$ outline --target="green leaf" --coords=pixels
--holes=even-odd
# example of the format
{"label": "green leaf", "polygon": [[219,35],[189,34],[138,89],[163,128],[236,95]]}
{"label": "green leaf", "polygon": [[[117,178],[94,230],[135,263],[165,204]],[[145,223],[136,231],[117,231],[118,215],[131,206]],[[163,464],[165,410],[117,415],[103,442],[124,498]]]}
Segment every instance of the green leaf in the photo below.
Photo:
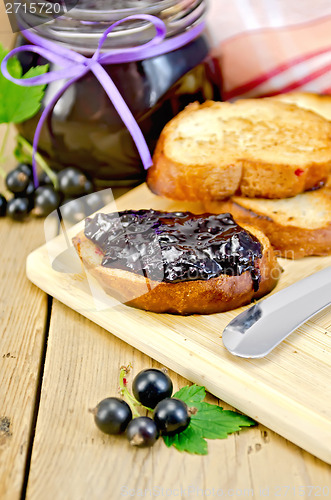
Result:
{"label": "green leaf", "polygon": [[182,388],[173,395],[172,397],[180,399],[185,402],[188,406],[195,406],[195,403],[203,401],[206,395],[206,392],[204,387],[196,385],[191,385],[193,386],[186,386]]}
{"label": "green leaf", "polygon": [[[23,87],[13,83],[6,79],[0,71],[0,123],[20,123],[32,117],[38,112],[42,98],[43,98],[45,85],[29,87]],[[14,57],[9,60],[7,65],[9,72],[14,78],[22,78],[22,68],[17,58]],[[48,69],[48,65],[33,67],[23,76],[24,79],[40,75],[46,73]],[[0,44],[0,63],[8,52]]]}
{"label": "green leaf", "polygon": [[224,410],[218,406],[203,402],[202,403],[194,404],[198,411],[194,416],[192,414],[190,426],[192,425],[195,429],[199,429],[203,437],[209,439],[223,439],[232,433],[241,430],[241,428],[256,425],[253,420],[246,416],[230,410]]}
{"label": "green leaf", "polygon": [[163,436],[163,440],[168,447],[173,446],[180,451],[185,451],[193,454],[206,455],[208,452],[208,447],[207,442],[203,438],[199,429],[194,427],[190,423],[189,427],[180,433],[173,436]]}
{"label": "green leaf", "polygon": [[[12,76],[16,78],[20,78],[22,74],[22,68],[20,63],[16,57],[10,58],[7,63],[7,67],[9,72]],[[8,53],[10,51],[6,50],[0,43],[0,60],[1,62]],[[7,81],[3,76],[1,72],[0,73],[0,78],[2,78],[6,80]]]}
{"label": "green leaf", "polygon": [[180,399],[188,405],[197,408],[197,413],[191,416],[191,422],[187,429],[177,435],[171,436],[163,436],[163,440],[168,447],[173,446],[180,451],[184,451],[205,456],[208,452],[208,446],[205,439],[223,439],[232,433],[241,430],[241,428],[256,425],[255,421],[246,416],[233,411],[225,410],[218,406],[203,402],[206,394],[204,387],[194,385],[184,387],[174,394],[173,397]]}

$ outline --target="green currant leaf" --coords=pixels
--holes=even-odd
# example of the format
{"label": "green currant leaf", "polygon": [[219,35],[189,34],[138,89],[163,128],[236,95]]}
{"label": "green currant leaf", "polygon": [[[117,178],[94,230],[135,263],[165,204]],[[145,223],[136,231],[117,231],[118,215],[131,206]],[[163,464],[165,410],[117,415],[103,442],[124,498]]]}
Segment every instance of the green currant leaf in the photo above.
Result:
{"label": "green currant leaf", "polygon": [[[0,123],[20,123],[34,116],[40,108],[40,104],[44,94],[45,85],[29,87],[24,87],[15,84],[6,79],[0,71]],[[22,68],[20,63],[15,56],[8,61],[8,69],[11,75],[17,78],[22,78]],[[46,73],[48,69],[48,65],[33,67],[23,76],[24,79],[40,75]],[[8,52],[0,45],[0,63]]]}
{"label": "green currant leaf", "polygon": [[222,439],[227,438],[229,434],[241,430],[241,428],[251,426],[257,423],[250,418],[234,411],[224,410],[220,406],[202,402],[206,394],[204,387],[193,385],[184,387],[174,394],[173,397],[180,399],[188,405],[196,408],[197,412],[191,416],[191,420],[189,426],[182,432],[173,436],[163,436],[163,440],[168,447],[173,446],[180,451],[184,451],[195,454],[204,455],[208,453],[208,447],[206,439]]}
{"label": "green currant leaf", "polygon": [[[22,70],[21,65],[17,58],[13,56],[7,63],[7,67],[9,72],[12,76],[16,78],[20,78],[22,74]],[[0,43],[0,60],[1,62],[8,53],[10,51],[6,50]],[[3,76],[1,72],[0,73],[0,79],[4,79],[7,81]]]}
{"label": "green currant leaf", "polygon": [[246,416],[230,410],[224,410],[218,406],[203,402],[194,404],[198,411],[194,416],[192,414],[190,426],[200,430],[202,437],[209,439],[224,439],[230,434],[239,430],[243,427],[251,426],[257,424],[253,420]]}
{"label": "green currant leaf", "polygon": [[172,397],[179,399],[180,399],[185,402],[188,406],[195,406],[195,403],[201,402],[205,398],[206,394],[205,388],[201,386],[195,385],[191,385],[193,386],[186,386],[182,388],[173,395]]}
{"label": "green currant leaf", "polygon": [[186,429],[180,433],[173,436],[163,436],[163,440],[168,447],[173,446],[180,451],[185,451],[193,454],[204,455],[208,454],[208,447],[207,442],[203,438],[199,429],[194,427],[190,424],[187,429]]}

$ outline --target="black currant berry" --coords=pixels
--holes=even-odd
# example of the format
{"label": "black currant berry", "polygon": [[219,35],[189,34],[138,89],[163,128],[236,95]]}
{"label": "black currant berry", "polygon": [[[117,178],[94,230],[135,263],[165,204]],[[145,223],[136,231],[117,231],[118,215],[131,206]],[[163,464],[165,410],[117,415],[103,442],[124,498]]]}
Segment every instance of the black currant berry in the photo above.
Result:
{"label": "black currant berry", "polygon": [[15,170],[18,170],[25,173],[32,181],[33,177],[32,166],[28,164],[22,163],[20,163],[16,168]]}
{"label": "black currant berry", "polygon": [[43,171],[39,174],[38,178],[39,182],[39,186],[52,185],[53,185],[51,180],[48,175],[45,171]]}
{"label": "black currant berry", "polygon": [[90,180],[86,176],[85,174],[78,169],[74,167],[68,167],[58,173],[59,190],[67,197],[73,197],[85,195],[91,193],[93,190],[93,186]]}
{"label": "black currant berry", "polygon": [[122,399],[114,397],[110,397],[101,401],[92,412],[94,415],[94,419],[97,426],[101,431],[107,434],[119,434],[125,431],[125,430],[132,418],[132,412],[128,404]]}
{"label": "black currant berry", "polygon": [[24,192],[28,186],[30,181],[30,177],[24,172],[18,168],[8,173],[5,182],[8,189],[8,190],[15,194]]}
{"label": "black currant berry", "polygon": [[36,189],[34,199],[34,208],[32,212],[35,216],[45,217],[58,208],[60,204],[61,198],[59,193],[51,186],[41,186]]}
{"label": "black currant berry", "polygon": [[7,207],[6,212],[7,216],[8,216],[14,220],[18,221],[22,221],[27,215],[29,211],[30,207],[30,202],[28,198],[13,198],[7,202]]}
{"label": "black currant berry", "polygon": [[101,209],[105,204],[101,194],[97,192],[92,193],[88,195],[89,196],[84,197],[85,210],[86,216],[88,216]]}
{"label": "black currant berry", "polygon": [[137,374],[132,383],[132,390],[136,399],[146,407],[154,409],[161,400],[168,398],[172,395],[173,387],[172,381],[168,375],[162,371],[157,369],[146,369]]}
{"label": "black currant berry", "polygon": [[28,185],[24,193],[26,197],[30,197],[30,196],[34,195],[35,190],[34,183],[32,180],[30,181],[29,181]]}
{"label": "black currant berry", "polygon": [[27,210],[31,211],[34,206],[34,194],[35,190],[34,183],[31,179],[26,189],[23,192],[19,193],[15,193],[14,196],[16,198],[27,198],[29,201],[29,209]]}
{"label": "black currant berry", "polygon": [[153,417],[156,424],[159,430],[165,435],[173,435],[181,432],[187,428],[190,422],[191,417],[190,417],[187,405],[182,401],[178,399],[174,398],[166,398],[159,402],[154,411]]}
{"label": "black currant berry", "polygon": [[33,197],[35,189],[33,180],[29,180],[29,182],[25,190],[21,192],[15,193],[15,195],[14,195],[16,198],[21,197]]}
{"label": "black currant berry", "polygon": [[84,192],[81,194],[87,195],[93,193],[94,189],[94,186],[91,180],[87,179],[84,185]]}
{"label": "black currant berry", "polygon": [[150,447],[154,445],[159,436],[159,432],[154,420],[148,417],[143,416],[133,419],[128,425],[126,431],[126,435],[131,445],[139,447]]}
{"label": "black currant berry", "polygon": [[61,214],[63,219],[67,222],[74,224],[78,223],[86,217],[86,205],[82,199],[73,199],[69,200],[65,200],[65,203],[61,207]]}
{"label": "black currant berry", "polygon": [[6,215],[7,201],[5,197],[1,194],[0,195],[0,217],[2,217]]}

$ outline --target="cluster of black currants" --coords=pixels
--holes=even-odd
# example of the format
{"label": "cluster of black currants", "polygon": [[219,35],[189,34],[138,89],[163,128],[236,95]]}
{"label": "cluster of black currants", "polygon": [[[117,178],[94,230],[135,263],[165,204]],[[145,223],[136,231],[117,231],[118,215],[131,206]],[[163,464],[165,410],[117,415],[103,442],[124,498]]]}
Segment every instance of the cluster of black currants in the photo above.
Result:
{"label": "cluster of black currants", "polygon": [[[175,435],[186,429],[190,422],[192,409],[188,408],[186,404],[179,399],[172,398],[173,385],[169,376],[163,371],[156,369],[147,369],[140,372],[134,379],[132,383],[133,398],[127,389],[122,393],[133,405],[133,409],[136,413],[135,405],[139,404],[144,409],[153,412],[153,417],[136,415],[133,419],[133,413],[129,404],[121,398],[111,397],[102,400],[92,411],[97,427],[106,434],[120,434],[125,432],[130,444],[140,447],[150,447],[156,442],[160,435]],[[121,371],[129,371],[124,366]]]}
{"label": "cluster of black currants", "polygon": [[[61,203],[66,203],[79,197],[90,194],[95,190],[92,181],[81,171],[74,167],[68,167],[56,174],[56,188],[47,174],[43,171],[39,176],[39,187],[35,189],[31,165],[21,163],[14,169],[7,174],[5,181],[6,186],[8,190],[13,196],[7,200],[4,195],[0,194],[0,216],[7,216],[17,221],[21,221],[25,219],[29,213],[38,217],[45,217],[58,208]],[[72,212],[81,213],[83,209],[80,205],[76,206],[71,203],[67,205]],[[76,202],[82,204],[81,199]],[[70,213],[68,217],[70,220]]]}

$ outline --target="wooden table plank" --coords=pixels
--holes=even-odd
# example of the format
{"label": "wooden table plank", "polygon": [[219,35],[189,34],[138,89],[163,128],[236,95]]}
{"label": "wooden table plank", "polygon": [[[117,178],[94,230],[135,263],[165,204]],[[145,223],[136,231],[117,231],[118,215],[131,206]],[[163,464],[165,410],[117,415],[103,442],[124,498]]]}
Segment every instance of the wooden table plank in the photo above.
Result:
{"label": "wooden table plank", "polygon": [[[25,270],[25,261],[28,254],[44,242],[43,220],[32,220],[22,223],[14,222],[7,218],[0,218],[1,257],[0,262],[0,496],[1,500],[15,500],[20,498],[25,479],[26,462],[30,457],[30,445],[35,417],[35,411],[38,394],[39,379],[45,339],[45,331],[47,315],[47,296],[27,280]],[[7,171],[17,163],[12,154],[16,132],[12,126],[5,151],[7,160],[4,166]],[[0,41],[8,47],[13,39],[2,11],[0,12],[1,26]],[[0,125],[0,144],[4,135],[6,125]],[[0,179],[0,193],[5,192],[3,179]]]}
{"label": "wooden table plank", "polygon": [[[132,449],[123,437],[109,437],[98,431],[88,410],[105,397],[116,394],[118,384],[117,379],[120,365],[132,362],[135,373],[144,368],[159,365],[146,356],[58,302],[54,300],[40,405],[27,492],[27,500],[58,499],[87,499],[91,500],[116,499],[145,494],[147,498],[152,496],[149,491],[161,492],[159,496],[173,495],[185,498],[198,496],[198,490],[222,489],[254,492],[254,498],[260,498],[259,490],[269,488],[270,495],[276,488],[288,485],[295,488],[311,485],[330,486],[330,467],[262,426],[248,429],[225,440],[209,441],[209,453],[206,457],[193,456],[166,448],[161,439],[151,450]],[[176,388],[187,384],[186,380],[170,372]],[[210,396],[210,401],[217,401]]]}
{"label": "wooden table plank", "polygon": [[28,281],[25,274],[25,259],[28,254],[43,242],[43,221],[33,221],[25,223],[15,223],[8,220],[0,220],[0,235],[2,244],[0,266],[0,440],[0,499],[5,500],[14,500],[20,498],[25,472],[25,465],[29,450],[29,443],[33,421],[44,341],[47,312],[47,296]]}

